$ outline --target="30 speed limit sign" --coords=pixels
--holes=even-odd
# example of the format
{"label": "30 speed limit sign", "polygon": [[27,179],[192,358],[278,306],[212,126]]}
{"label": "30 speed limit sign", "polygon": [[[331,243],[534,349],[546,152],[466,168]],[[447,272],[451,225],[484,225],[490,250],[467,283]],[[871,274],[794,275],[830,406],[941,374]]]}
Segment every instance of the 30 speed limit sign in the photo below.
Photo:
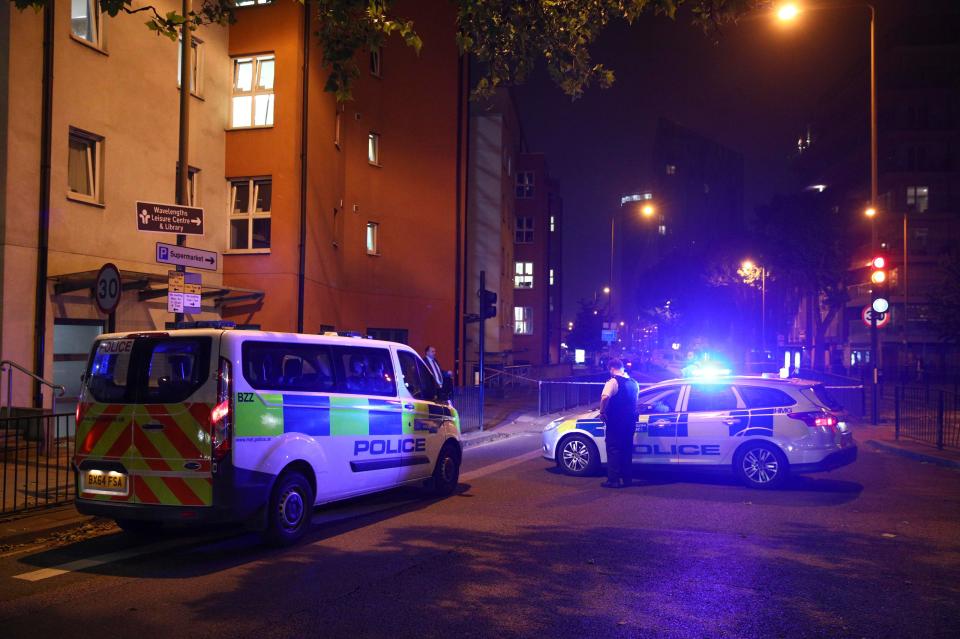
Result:
{"label": "30 speed limit sign", "polygon": [[121,280],[119,271],[115,265],[108,263],[102,266],[98,273],[94,287],[94,295],[95,301],[100,311],[106,314],[113,313],[119,304],[121,293]]}

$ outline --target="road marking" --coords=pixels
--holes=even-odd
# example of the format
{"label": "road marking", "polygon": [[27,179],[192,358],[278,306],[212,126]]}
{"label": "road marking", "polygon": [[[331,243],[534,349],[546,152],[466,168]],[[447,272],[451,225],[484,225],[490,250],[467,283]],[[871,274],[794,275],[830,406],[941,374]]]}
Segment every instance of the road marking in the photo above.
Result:
{"label": "road marking", "polygon": [[472,471],[465,473],[460,476],[460,481],[468,481],[501,471],[505,469],[542,456],[542,451],[540,448],[493,464],[488,465]]}

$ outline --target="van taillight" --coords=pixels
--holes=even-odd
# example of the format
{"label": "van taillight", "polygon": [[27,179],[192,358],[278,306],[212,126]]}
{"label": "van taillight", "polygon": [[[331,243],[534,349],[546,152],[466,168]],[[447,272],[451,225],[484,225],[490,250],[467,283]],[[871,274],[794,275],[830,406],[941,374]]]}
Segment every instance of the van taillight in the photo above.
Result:
{"label": "van taillight", "polygon": [[229,360],[221,357],[219,364],[217,382],[217,402],[211,412],[210,420],[211,426],[212,454],[214,460],[218,461],[223,459],[229,454],[232,441],[232,412],[231,408],[232,386],[231,364]]}
{"label": "van taillight", "polygon": [[789,418],[800,420],[806,423],[809,428],[829,428],[836,429],[839,420],[833,415],[828,413],[816,411],[810,411],[808,412],[797,412],[788,414]]}

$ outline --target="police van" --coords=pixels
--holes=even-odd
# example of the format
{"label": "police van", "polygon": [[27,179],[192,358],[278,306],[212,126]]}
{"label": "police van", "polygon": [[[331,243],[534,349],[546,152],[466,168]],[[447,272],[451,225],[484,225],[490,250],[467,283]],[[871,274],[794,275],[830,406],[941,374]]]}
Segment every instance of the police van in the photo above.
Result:
{"label": "police van", "polygon": [[450,495],[457,487],[461,458],[458,412],[448,403],[449,388],[441,388],[416,352],[403,344],[347,337],[234,330],[218,327],[153,332],[101,335],[93,345],[76,414],[76,507],[81,513],[114,518],[122,529],[133,532],[155,529],[160,523],[247,522],[264,531],[265,539],[276,544],[292,543],[305,532],[315,505],[409,484],[425,484],[440,496]]}
{"label": "police van", "polygon": [[[806,380],[732,376],[706,379],[677,379],[657,383],[641,390],[638,400],[639,415],[633,442],[633,464],[671,465],[731,470],[750,488],[770,488],[779,487],[789,474],[831,470],[855,462],[857,447],[843,417],[842,409],[821,383]],[[569,475],[583,476],[595,473],[606,460],[604,441],[605,426],[596,410],[573,418],[554,420],[543,429],[543,456]]]}

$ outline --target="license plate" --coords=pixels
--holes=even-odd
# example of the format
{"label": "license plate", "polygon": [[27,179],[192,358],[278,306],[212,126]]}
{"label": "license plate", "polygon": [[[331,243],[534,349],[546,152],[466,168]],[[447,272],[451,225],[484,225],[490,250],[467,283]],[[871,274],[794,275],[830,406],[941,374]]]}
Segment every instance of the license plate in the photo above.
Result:
{"label": "license plate", "polygon": [[84,483],[84,492],[99,494],[117,494],[124,495],[128,494],[128,477],[126,474],[114,471],[89,470],[85,472]]}

